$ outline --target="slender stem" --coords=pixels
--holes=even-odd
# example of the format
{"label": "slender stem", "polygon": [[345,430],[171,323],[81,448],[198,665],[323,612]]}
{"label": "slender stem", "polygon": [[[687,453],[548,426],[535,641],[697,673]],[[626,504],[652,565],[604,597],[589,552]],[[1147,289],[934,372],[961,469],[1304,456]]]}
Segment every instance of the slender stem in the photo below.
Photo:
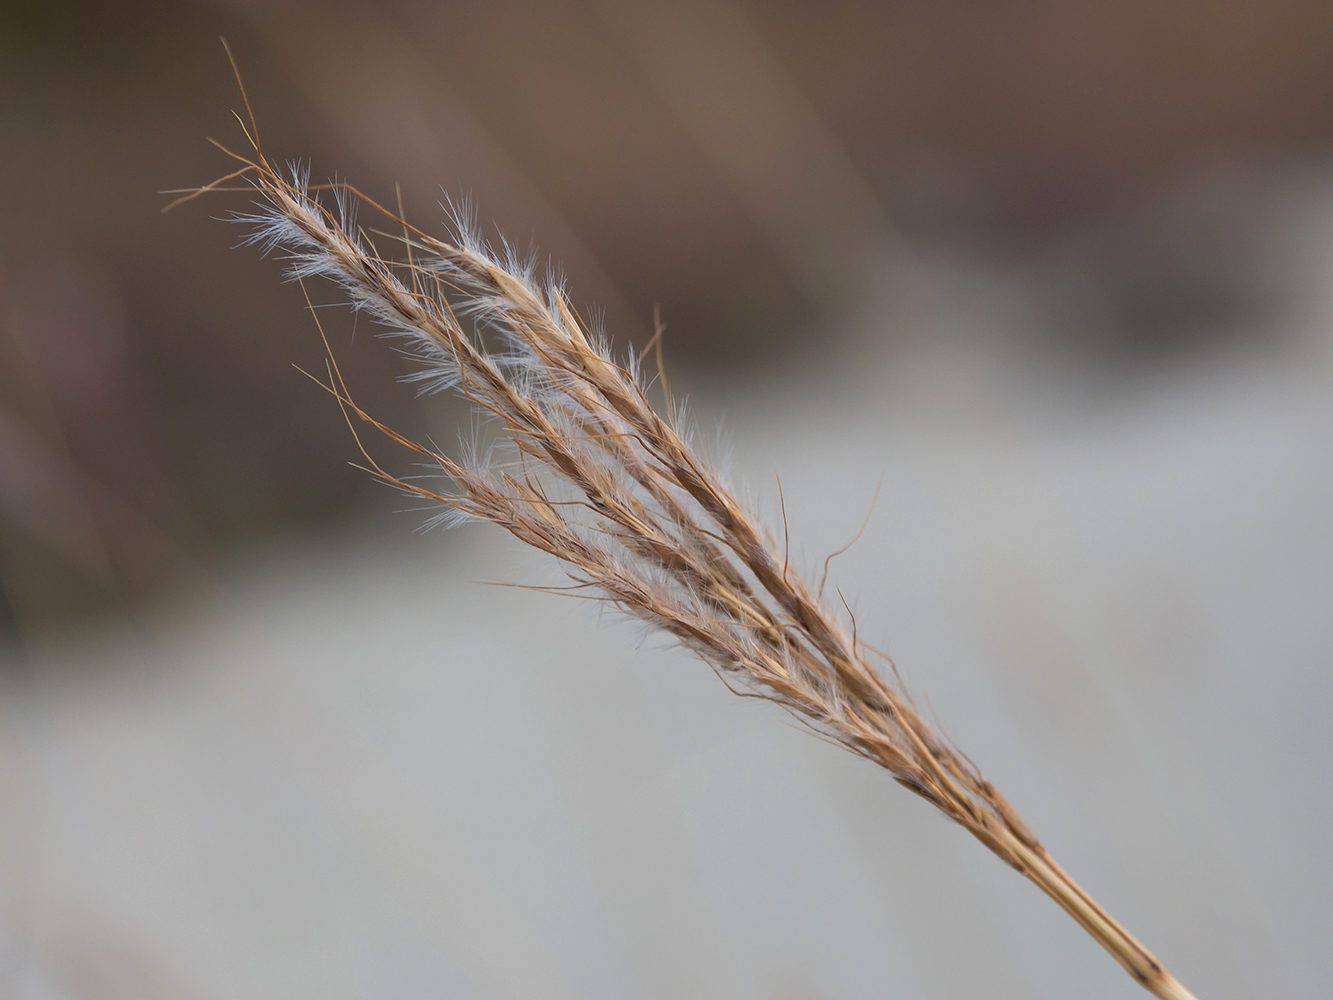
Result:
{"label": "slender stem", "polygon": [[1098,904],[1040,847],[1033,848],[1006,831],[1001,838],[1002,844],[1016,855],[1023,866],[1023,873],[1062,907],[1125,968],[1128,973],[1148,991],[1162,1000],[1197,1000],[1194,996],[1170,974],[1152,954]]}

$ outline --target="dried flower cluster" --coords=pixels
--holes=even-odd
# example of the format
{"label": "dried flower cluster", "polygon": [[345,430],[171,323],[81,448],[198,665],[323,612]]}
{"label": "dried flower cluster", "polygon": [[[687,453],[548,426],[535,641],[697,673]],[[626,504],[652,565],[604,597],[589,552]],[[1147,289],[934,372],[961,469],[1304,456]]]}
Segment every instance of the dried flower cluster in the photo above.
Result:
{"label": "dried flower cluster", "polygon": [[[456,390],[500,424],[507,445],[462,461],[407,440],[356,407],[333,363],[327,388],[336,395],[353,429],[362,421],[437,465],[451,485],[441,491],[391,475],[361,447],[373,475],[444,507],[443,520],[476,519],[492,522],[560,561],[575,591],[593,596],[679,641],[746,692],[779,703],[815,730],[883,767],[1046,891],[1156,996],[1178,1000],[1190,997],[1156,960],[1058,867],[1004,798],[922,718],[902,689],[873,669],[866,648],[823,603],[821,594],[789,565],[785,552],[697,455],[669,400],[661,413],[650,404],[634,357],[617,364],[604,339],[578,318],[558,280],[535,281],[533,268],[507,249],[497,255],[459,217],[454,243],[429,236],[346,185],[324,185],[335,203],[330,210],[299,170],[284,176],[263,156],[255,129],[241,170],[190,195],[244,177],[261,196],[260,212],[236,217],[251,226],[251,242],[285,252],[292,277],[330,279],[354,306],[406,341],[421,367],[415,378],[428,390]],[[381,213],[399,232],[379,236],[401,244],[401,261],[382,256],[353,218],[359,204]]]}

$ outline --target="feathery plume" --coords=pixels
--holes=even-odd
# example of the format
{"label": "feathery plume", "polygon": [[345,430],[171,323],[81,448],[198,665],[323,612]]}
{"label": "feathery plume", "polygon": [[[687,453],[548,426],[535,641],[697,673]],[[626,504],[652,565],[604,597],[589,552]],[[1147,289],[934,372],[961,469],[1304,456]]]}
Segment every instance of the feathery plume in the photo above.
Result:
{"label": "feathery plume", "polygon": [[[423,391],[458,391],[503,429],[506,446],[460,460],[404,438],[356,406],[330,353],[326,388],[336,397],[373,476],[442,507],[441,521],[486,520],[559,560],[574,592],[593,596],[692,650],[736,691],[776,702],[817,732],[883,767],[893,778],[955,821],[1055,900],[1145,988],[1164,1000],[1192,1000],[1191,994],[1056,864],[1012,807],[968,759],[923,720],[895,674],[891,683],[871,665],[868,647],[824,605],[821,596],[789,563],[785,551],[699,456],[669,401],[661,413],[650,404],[637,358],[616,361],[604,337],[579,319],[559,279],[543,279],[507,245],[497,250],[483,242],[466,211],[453,211],[457,235],[451,242],[428,235],[347,184],[311,185],[303,167],[280,171],[264,156],[251,113],[246,133],[253,151],[229,177],[186,193],[188,199],[242,177],[260,196],[258,211],[234,217],[250,227],[248,243],[284,252],[289,275],[298,280],[323,277],[337,284],[352,305],[404,341],[420,368],[412,378]],[[432,489],[389,473],[371,456],[356,430],[367,425],[440,468],[450,486]],[[354,218],[359,206],[375,211],[397,230],[381,236],[402,246],[401,260],[383,257]]]}

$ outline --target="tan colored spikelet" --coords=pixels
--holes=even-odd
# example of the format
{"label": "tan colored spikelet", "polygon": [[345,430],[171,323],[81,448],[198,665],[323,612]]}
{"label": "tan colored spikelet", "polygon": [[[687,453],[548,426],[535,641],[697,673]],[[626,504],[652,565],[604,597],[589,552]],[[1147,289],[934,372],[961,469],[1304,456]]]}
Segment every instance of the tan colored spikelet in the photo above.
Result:
{"label": "tan colored spikelet", "polygon": [[[747,692],[780,704],[816,731],[884,767],[894,779],[934,805],[1053,898],[1148,990],[1164,1000],[1190,1000],[1191,994],[1057,865],[1010,805],[968,760],[924,721],[898,683],[890,683],[870,664],[867,647],[826,608],[820,593],[789,566],[783,551],[692,448],[670,405],[661,414],[650,405],[633,358],[621,365],[576,315],[558,282],[536,283],[530,266],[486,247],[462,219],[456,243],[422,233],[348,185],[324,185],[337,204],[331,211],[303,175],[282,176],[263,155],[252,114],[248,134],[253,150],[236,173],[185,195],[190,198],[244,177],[263,198],[260,212],[236,218],[252,226],[251,242],[285,251],[292,277],[326,277],[341,287],[352,304],[409,342],[427,386],[458,391],[501,424],[511,450],[506,459],[461,461],[409,441],[354,404],[330,355],[328,390],[336,396],[352,429],[363,422],[438,466],[453,484],[446,493],[386,473],[356,437],[372,475],[443,506],[446,519],[488,520],[560,561],[574,589],[588,593],[677,640]],[[350,218],[358,203],[375,210],[399,230],[404,260],[383,258]]]}

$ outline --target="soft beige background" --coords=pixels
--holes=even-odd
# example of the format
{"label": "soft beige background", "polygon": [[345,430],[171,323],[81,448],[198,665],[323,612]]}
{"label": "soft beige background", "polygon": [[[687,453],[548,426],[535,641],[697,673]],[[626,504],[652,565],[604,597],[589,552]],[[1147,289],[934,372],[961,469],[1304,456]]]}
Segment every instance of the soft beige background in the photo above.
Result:
{"label": "soft beige background", "polygon": [[[706,668],[582,604],[477,581],[542,582],[550,570],[485,529],[414,535],[421,516],[343,463],[355,453],[334,407],[289,367],[323,363],[300,293],[216,218],[247,204],[238,194],[160,214],[161,191],[217,177],[228,163],[204,136],[240,143],[238,96],[217,36],[231,39],[274,156],[310,158],[315,178],[346,177],[431,228],[441,191],[475,195],[483,218],[562,264],[579,305],[603,306],[618,346],[644,345],[660,303],[672,380],[776,527],[780,474],[796,563],[812,570],[853,536],[884,479],[864,535],[833,567],[864,637],[895,655],[909,683],[1071,870],[1203,999],[1325,996],[1333,913],[1330,660],[1333,656],[1333,6],[1325,0],[1121,0],[1113,4],[736,0],[23,0],[0,5],[0,1000],[188,1000],[444,998],[1127,998],[1141,993],[1054,905],[870,766],[810,737],[774,708],[731,698]],[[358,398],[396,427],[450,444],[465,413],[401,391],[401,359],[332,309],[323,314]]]}

